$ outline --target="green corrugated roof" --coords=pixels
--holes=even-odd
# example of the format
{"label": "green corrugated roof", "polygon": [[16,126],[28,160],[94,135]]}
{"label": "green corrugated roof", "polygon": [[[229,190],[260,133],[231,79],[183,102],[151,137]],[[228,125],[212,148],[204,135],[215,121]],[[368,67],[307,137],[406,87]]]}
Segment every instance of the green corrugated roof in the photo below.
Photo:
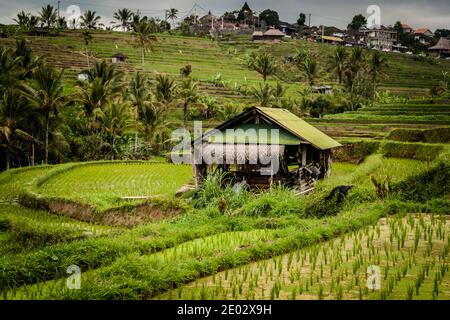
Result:
{"label": "green corrugated roof", "polygon": [[[284,145],[299,145],[301,142],[300,138],[285,130],[279,128],[281,127],[271,124],[240,124],[233,126],[216,133],[209,137],[208,142],[211,143],[245,143],[277,144]],[[273,129],[278,130],[278,139],[274,140],[276,133],[271,134]],[[227,129],[231,129],[233,131],[227,131]]]}
{"label": "green corrugated roof", "polygon": [[307,141],[319,149],[324,150],[332,148],[341,146],[341,144],[336,141],[316,128],[287,110],[278,108],[270,108],[256,107],[257,111],[258,110],[276,123],[291,133],[300,138]]}

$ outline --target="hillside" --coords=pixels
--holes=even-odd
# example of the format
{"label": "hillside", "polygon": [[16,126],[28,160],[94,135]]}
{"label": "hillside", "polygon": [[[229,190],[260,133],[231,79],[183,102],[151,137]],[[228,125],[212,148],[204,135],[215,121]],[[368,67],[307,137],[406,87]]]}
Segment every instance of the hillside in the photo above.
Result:
{"label": "hillside", "polygon": [[[296,92],[302,81],[297,71],[286,65],[285,59],[289,54],[293,54],[297,48],[306,48],[315,54],[321,67],[320,83],[334,83],[335,79],[326,71],[328,60],[334,47],[326,44],[311,43],[298,40],[288,40],[278,44],[256,44],[248,40],[248,36],[242,36],[226,40],[214,41],[205,38],[187,37],[164,34],[158,36],[159,41],[154,45],[154,51],[149,53],[146,60],[144,71],[151,74],[158,72],[179,75],[179,69],[190,63],[193,69],[192,76],[202,82],[202,90],[223,100],[229,100],[237,102],[249,102],[237,90],[240,86],[249,87],[261,82],[262,78],[255,72],[249,70],[244,66],[242,61],[247,53],[256,50],[265,50],[279,58],[279,63],[282,67],[282,75],[270,81],[279,81],[289,87],[288,91],[291,96],[298,96]],[[395,94],[424,96],[428,94],[428,90],[442,79],[442,71],[450,68],[450,62],[443,60],[437,61],[426,58],[386,53],[390,65],[386,71],[387,77],[381,85],[381,89],[390,91]],[[28,36],[35,54],[44,55],[51,64],[67,69],[66,78],[68,83],[76,81],[76,74],[87,67],[84,42],[80,33],[76,31],[67,31],[53,37],[40,37]],[[120,52],[128,56],[127,63],[120,63],[120,68],[128,72],[141,69],[140,50],[135,46],[131,35],[119,32],[98,32],[93,33],[93,39],[89,47],[90,54],[97,59],[110,59],[113,54]],[[226,88],[214,86],[210,81],[219,73],[226,84]],[[1,38],[0,46],[7,46],[12,44],[14,40]]]}

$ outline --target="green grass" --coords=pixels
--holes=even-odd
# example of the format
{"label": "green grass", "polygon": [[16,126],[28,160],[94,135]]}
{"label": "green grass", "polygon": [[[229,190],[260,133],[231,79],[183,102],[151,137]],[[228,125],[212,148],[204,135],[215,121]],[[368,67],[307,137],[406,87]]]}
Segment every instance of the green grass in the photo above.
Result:
{"label": "green grass", "polygon": [[27,167],[19,169],[14,169],[4,172],[0,174],[0,203],[8,203],[12,201],[16,201],[21,189],[27,184],[35,180],[40,177],[44,176],[51,168],[51,166],[38,166],[36,167]]}
{"label": "green grass", "polygon": [[80,290],[72,291],[65,288],[65,281],[50,281],[40,285],[35,285],[6,293],[6,298],[60,299],[65,298],[75,299],[79,298],[110,299],[124,298],[131,299],[143,299],[155,296],[158,293],[199,277],[232,267],[281,253],[329,238],[333,235],[345,232],[377,221],[381,211],[379,206],[370,209],[364,208],[334,217],[322,220],[314,219],[304,219],[281,230],[267,230],[220,234],[203,240],[195,240],[156,254],[140,256],[134,255],[126,256],[117,260],[110,266],[83,273],[81,282],[86,284]]}

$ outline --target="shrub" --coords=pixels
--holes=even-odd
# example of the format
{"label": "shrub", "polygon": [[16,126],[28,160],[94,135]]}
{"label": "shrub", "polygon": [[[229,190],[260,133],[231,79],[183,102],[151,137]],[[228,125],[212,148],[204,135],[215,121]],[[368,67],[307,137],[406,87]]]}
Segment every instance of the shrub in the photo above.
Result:
{"label": "shrub", "polygon": [[450,194],[450,165],[441,161],[437,166],[427,171],[421,173],[415,176],[411,176],[405,180],[399,183],[393,185],[392,189],[394,194],[398,195],[401,200],[421,202],[436,198]]}
{"label": "shrub", "polygon": [[10,221],[6,218],[4,218],[0,217],[0,232],[4,232],[10,230],[11,226],[11,225]]}
{"label": "shrub", "polygon": [[400,158],[417,159],[415,160],[431,161],[435,159],[443,149],[443,147],[438,145],[430,145],[420,144],[406,143],[386,142],[381,147],[381,153],[387,157]]}
{"label": "shrub", "polygon": [[438,143],[446,143],[450,142],[450,127],[446,128],[438,128],[423,130],[400,129],[396,129],[390,132],[386,139],[391,140],[405,142],[415,142]]}
{"label": "shrub", "polygon": [[339,212],[343,205],[348,193],[352,188],[352,186],[338,186],[333,189],[328,195],[322,198],[308,206],[305,211],[306,216],[319,217],[331,216],[335,215]]}
{"label": "shrub", "polygon": [[286,188],[277,186],[272,188],[247,202],[237,213],[250,216],[273,217],[294,214],[301,216],[304,214],[304,206],[302,200],[305,198],[299,198],[290,190]]}

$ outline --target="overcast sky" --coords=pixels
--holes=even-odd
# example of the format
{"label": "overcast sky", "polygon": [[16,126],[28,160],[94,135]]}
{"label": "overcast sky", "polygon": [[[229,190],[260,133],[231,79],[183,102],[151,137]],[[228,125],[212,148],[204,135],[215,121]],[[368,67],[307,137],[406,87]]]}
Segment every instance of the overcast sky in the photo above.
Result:
{"label": "overcast sky", "polygon": [[[366,12],[369,5],[378,5],[381,10],[381,23],[385,25],[392,25],[399,20],[408,24],[413,28],[427,27],[433,30],[440,28],[450,29],[450,0],[358,0],[248,0],[249,5],[252,9],[259,12],[268,8],[278,11],[282,21],[295,22],[300,12],[311,13],[311,25],[334,25],[338,27],[346,27],[354,15],[360,13],[369,16]],[[245,1],[239,0],[147,0],[143,1],[131,0],[91,0],[67,1],[60,1],[61,15],[66,15],[67,8],[71,5],[77,5],[82,12],[89,9],[97,11],[102,17],[102,22],[109,25],[114,11],[125,6],[130,9],[139,10],[145,15],[164,17],[164,10],[174,6],[180,11],[179,16],[185,16],[195,4],[199,5],[196,10],[198,15],[205,14],[201,8],[207,11],[211,10],[213,14],[219,15],[226,11],[230,11],[241,8]],[[12,18],[21,10],[34,13],[38,12],[42,6],[49,3],[57,7],[57,1],[23,0],[0,0],[0,23],[13,23]]]}

